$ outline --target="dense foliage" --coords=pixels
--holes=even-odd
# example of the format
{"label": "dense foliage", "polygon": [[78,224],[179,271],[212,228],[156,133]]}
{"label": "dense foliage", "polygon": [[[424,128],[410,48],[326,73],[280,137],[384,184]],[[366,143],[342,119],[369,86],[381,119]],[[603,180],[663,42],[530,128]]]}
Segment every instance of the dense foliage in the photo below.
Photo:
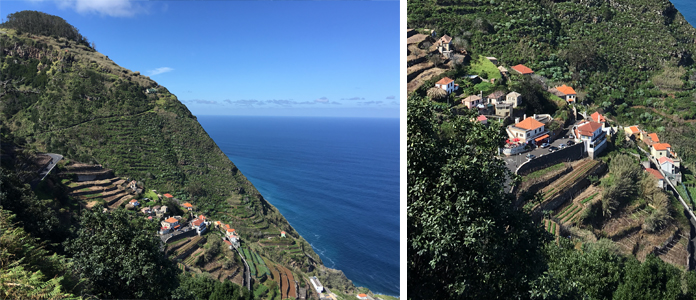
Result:
{"label": "dense foliage", "polygon": [[180,285],[172,295],[172,299],[177,300],[238,300],[253,299],[252,294],[247,290],[233,284],[229,281],[222,282],[215,280],[203,275],[199,275],[193,276],[189,273],[180,273],[179,278]]}
{"label": "dense foliage", "polygon": [[415,299],[441,299],[448,298],[489,299],[493,298],[504,299],[519,298],[528,295],[529,285],[543,270],[545,264],[541,248],[547,237],[539,226],[535,225],[528,214],[514,209],[511,204],[511,198],[503,190],[504,179],[510,174],[503,162],[494,156],[503,137],[499,126],[493,124],[489,127],[470,121],[475,115],[455,116],[445,111],[441,117],[445,120],[440,123],[430,102],[413,95],[408,101],[408,140],[407,145],[408,169],[408,264],[409,296]]}
{"label": "dense foliage", "polygon": [[74,268],[82,277],[87,279],[90,287],[99,298],[135,298],[162,299],[168,297],[177,285],[176,279],[177,270],[172,262],[167,259],[161,248],[161,240],[154,234],[157,224],[144,218],[135,216],[124,210],[117,210],[109,214],[105,214],[101,212],[83,212],[77,236],[64,242],[65,249],[72,255]]}
{"label": "dense foliage", "polygon": [[8,15],[6,21],[0,25],[3,28],[10,28],[29,33],[39,35],[61,37],[80,43],[87,45],[89,45],[88,39],[80,34],[78,29],[68,23],[60,17],[36,11],[19,11]]}

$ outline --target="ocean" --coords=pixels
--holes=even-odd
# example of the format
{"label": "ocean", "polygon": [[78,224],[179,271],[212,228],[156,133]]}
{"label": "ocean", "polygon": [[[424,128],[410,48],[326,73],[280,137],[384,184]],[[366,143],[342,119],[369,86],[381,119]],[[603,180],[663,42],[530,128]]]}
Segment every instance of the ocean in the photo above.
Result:
{"label": "ocean", "polygon": [[692,26],[696,25],[696,3],[692,0],[671,0],[672,3],[677,9]]}
{"label": "ocean", "polygon": [[369,288],[372,292],[395,296],[399,294],[399,119],[359,118],[281,117],[235,116],[197,116],[199,122],[221,149],[269,202],[277,207],[294,228],[309,242],[327,267],[339,269],[356,285]]}

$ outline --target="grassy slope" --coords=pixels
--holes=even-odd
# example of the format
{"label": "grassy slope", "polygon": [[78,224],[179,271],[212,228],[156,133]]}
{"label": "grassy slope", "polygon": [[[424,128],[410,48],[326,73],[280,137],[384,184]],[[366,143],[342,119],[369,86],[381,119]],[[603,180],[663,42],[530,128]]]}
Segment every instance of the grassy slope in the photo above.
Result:
{"label": "grassy slope", "polygon": [[[89,163],[98,163],[114,170],[117,176],[128,176],[144,182],[147,188],[173,194],[183,200],[191,202],[214,220],[221,220],[232,224],[249,244],[265,239],[264,234],[275,234],[284,229],[293,240],[299,252],[286,253],[283,248],[264,247],[264,252],[279,262],[306,272],[312,263],[305,253],[321,264],[321,260],[306,241],[296,233],[277,209],[267,202],[206,133],[191,113],[175,96],[149,78],[120,67],[103,55],[84,46],[47,37],[24,34],[17,35],[13,29],[0,29],[0,46],[4,52],[0,59],[1,81],[7,84],[0,86],[0,119],[3,138],[10,139],[40,151],[60,153],[71,159]],[[156,86],[158,94],[145,94],[144,89]]]}

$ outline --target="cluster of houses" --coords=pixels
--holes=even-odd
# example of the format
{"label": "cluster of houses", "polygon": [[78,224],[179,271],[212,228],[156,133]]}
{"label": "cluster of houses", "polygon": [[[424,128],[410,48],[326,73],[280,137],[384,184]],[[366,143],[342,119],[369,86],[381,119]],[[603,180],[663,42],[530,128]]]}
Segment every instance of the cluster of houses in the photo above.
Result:
{"label": "cluster of houses", "polygon": [[225,224],[220,221],[217,221],[213,222],[214,226],[221,230],[224,234],[225,240],[226,245],[227,243],[230,248],[233,247],[238,248],[240,245],[240,239],[238,235],[237,231],[228,224]]}
{"label": "cluster of houses", "polygon": [[647,166],[646,170],[657,177],[658,185],[663,188],[666,186],[664,183],[665,178],[678,183],[682,181],[682,175],[680,172],[681,160],[672,148],[670,144],[660,142],[658,135],[655,133],[648,133],[645,131],[638,128],[638,126],[630,126],[624,128],[625,133],[627,138],[642,142],[650,149],[650,154],[655,161],[656,161],[659,168],[665,176],[664,176],[658,171]]}
{"label": "cluster of houses", "polygon": [[[545,125],[554,120],[548,115],[535,115],[532,117],[525,117],[521,122],[517,117],[514,124],[509,125],[506,129],[508,135],[508,139],[502,152],[506,155],[513,155],[523,152],[530,147],[538,146],[544,143],[548,143],[551,136]],[[613,135],[613,129],[606,125],[606,118],[597,112],[594,112],[588,120],[582,120],[577,122],[573,127],[571,131],[573,136],[574,142],[583,144],[584,151],[593,159],[607,147],[607,136]]]}

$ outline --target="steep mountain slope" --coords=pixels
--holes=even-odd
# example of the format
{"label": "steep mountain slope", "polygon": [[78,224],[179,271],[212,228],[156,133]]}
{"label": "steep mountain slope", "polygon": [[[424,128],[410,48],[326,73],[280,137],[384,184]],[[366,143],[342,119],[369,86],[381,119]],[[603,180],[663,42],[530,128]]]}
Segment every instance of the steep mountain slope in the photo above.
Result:
{"label": "steep mountain slope", "polygon": [[[0,130],[2,140],[40,152],[60,153],[68,159],[91,164],[99,164],[114,171],[115,176],[127,177],[140,181],[149,189],[155,189],[192,203],[211,220],[219,220],[234,227],[246,244],[256,244],[270,236],[278,236],[283,230],[298,250],[288,253],[277,247],[263,247],[265,256],[294,270],[318,275],[332,273],[325,271],[320,258],[311,247],[292,227],[273,205],[269,204],[207,134],[187,108],[173,94],[150,78],[120,67],[103,54],[96,52],[76,30],[64,21],[51,18],[49,23],[63,29],[37,31],[35,27],[9,22],[0,27]],[[352,283],[343,276],[334,277],[333,282],[345,292],[353,291]],[[32,22],[42,23],[47,14],[32,15]],[[38,31],[52,36],[37,35]]]}

